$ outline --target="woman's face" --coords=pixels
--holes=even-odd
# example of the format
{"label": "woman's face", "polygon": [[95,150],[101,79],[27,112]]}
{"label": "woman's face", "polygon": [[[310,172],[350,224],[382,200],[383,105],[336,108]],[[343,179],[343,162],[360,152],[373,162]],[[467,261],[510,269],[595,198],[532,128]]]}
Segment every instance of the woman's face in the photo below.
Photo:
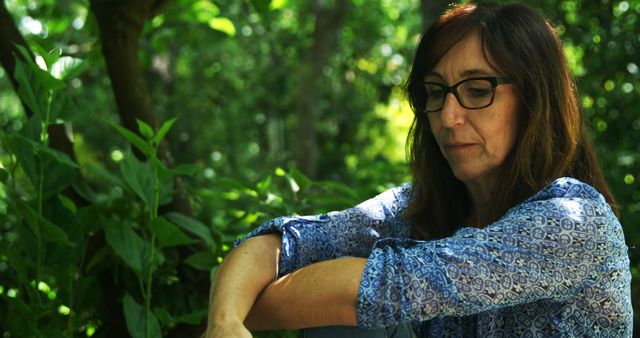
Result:
{"label": "woman's face", "polygon": [[[445,102],[441,110],[427,113],[431,131],[436,139],[441,152],[448,162],[455,176],[467,185],[481,185],[490,187],[494,184],[498,170],[514,146],[517,130],[518,104],[514,86],[508,83],[496,86],[494,100],[490,106],[479,109],[469,109],[462,107],[453,94],[446,94]],[[493,70],[485,58],[479,34],[471,33],[448,51],[431,72],[426,75],[425,80],[451,86],[466,79],[477,77],[504,76]]]}

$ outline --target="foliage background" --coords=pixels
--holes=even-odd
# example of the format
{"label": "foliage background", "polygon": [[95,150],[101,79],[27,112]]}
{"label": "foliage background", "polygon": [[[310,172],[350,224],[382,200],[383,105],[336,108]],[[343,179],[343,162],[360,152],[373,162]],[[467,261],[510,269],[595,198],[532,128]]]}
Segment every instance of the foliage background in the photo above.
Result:
{"label": "foliage background", "polygon": [[[412,117],[401,91],[420,31],[448,1],[276,0],[237,0],[111,1],[121,11],[109,12],[108,1],[3,0],[28,49],[37,63],[24,61],[17,92],[5,63],[0,70],[0,245],[0,330],[4,337],[142,336],[195,336],[204,329],[209,276],[235,240],[269,217],[290,213],[309,214],[347,207],[410,178],[404,160],[404,141]],[[582,108],[589,118],[602,165],[618,203],[632,262],[634,309],[638,317],[640,293],[640,118],[635,108],[640,106],[640,1],[525,0],[542,10],[558,28],[579,87]],[[128,83],[107,67],[112,61],[139,62],[140,76]],[[111,49],[104,32],[122,22],[135,43]],[[58,142],[61,130],[73,135],[73,147],[65,152]],[[260,336],[295,335],[291,332],[274,332]],[[118,20],[104,22],[106,14]]]}

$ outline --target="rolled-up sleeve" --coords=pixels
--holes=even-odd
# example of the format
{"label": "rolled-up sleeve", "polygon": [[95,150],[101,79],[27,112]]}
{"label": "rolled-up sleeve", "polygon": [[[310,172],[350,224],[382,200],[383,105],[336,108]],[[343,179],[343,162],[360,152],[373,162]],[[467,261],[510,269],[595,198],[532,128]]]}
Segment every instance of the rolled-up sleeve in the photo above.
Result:
{"label": "rolled-up sleeve", "polygon": [[365,257],[369,255],[374,244],[379,238],[394,237],[408,237],[410,232],[409,225],[402,219],[402,212],[407,206],[411,188],[410,183],[388,190],[369,200],[349,209],[311,216],[286,216],[273,219],[261,225],[244,238],[236,242],[236,245],[250,237],[277,232],[282,233],[282,245],[279,263],[279,275],[283,275],[315,262],[346,256]]}
{"label": "rolled-up sleeve", "polygon": [[510,211],[498,221],[484,228],[462,228],[451,237],[432,241],[421,241],[402,239],[384,239],[376,242],[367,262],[361,282],[357,304],[357,318],[360,326],[374,328],[410,321],[423,321],[442,316],[466,316],[484,311],[546,299],[561,301],[605,278],[623,278],[624,274],[611,273],[628,269],[627,249],[620,224],[603,197],[590,186],[572,179],[560,179]]}

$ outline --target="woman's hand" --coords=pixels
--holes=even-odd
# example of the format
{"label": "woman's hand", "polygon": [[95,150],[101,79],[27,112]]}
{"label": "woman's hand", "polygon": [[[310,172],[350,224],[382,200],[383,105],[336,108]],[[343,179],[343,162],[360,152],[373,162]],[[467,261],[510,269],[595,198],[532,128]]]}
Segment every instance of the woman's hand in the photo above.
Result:
{"label": "woman's hand", "polygon": [[218,324],[213,326],[208,327],[206,331],[201,338],[252,338],[250,331],[239,321],[235,321],[222,324]]}

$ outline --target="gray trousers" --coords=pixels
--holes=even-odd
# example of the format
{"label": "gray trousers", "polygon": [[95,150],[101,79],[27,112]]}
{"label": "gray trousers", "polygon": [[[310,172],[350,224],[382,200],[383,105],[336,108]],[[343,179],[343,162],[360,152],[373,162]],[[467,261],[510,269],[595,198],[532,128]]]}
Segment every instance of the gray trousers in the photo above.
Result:
{"label": "gray trousers", "polygon": [[348,326],[331,326],[306,329],[300,331],[300,338],[415,338],[415,334],[414,334],[410,323],[406,323],[379,329],[366,329]]}

